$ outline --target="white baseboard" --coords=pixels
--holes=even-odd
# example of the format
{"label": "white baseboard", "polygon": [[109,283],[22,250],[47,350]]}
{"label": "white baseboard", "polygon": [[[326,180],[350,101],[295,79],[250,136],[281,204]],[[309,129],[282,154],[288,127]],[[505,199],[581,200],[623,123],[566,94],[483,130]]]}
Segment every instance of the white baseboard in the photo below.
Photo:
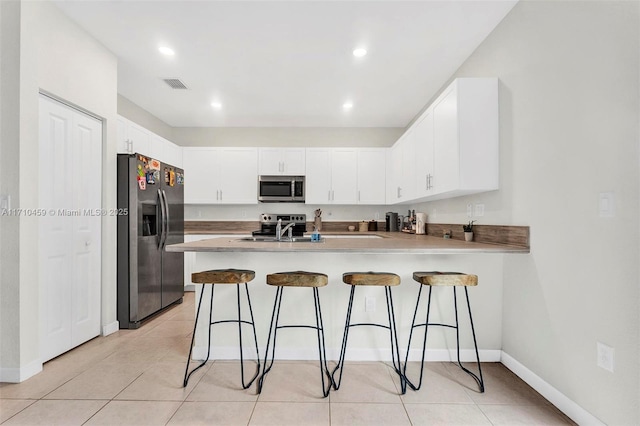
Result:
{"label": "white baseboard", "polygon": [[106,336],[116,332],[119,330],[119,321],[115,321],[111,323],[103,326],[102,329],[102,336]]}
{"label": "white baseboard", "polygon": [[593,425],[604,426],[604,423],[545,381],[518,361],[503,351],[502,354],[501,363],[528,384],[567,416],[580,425]]}
{"label": "white baseboard", "polygon": [[15,383],[19,383],[24,381],[42,371],[43,365],[40,360],[36,360],[23,367],[15,368],[0,368],[0,382]]}
{"label": "white baseboard", "polygon": [[185,284],[184,289],[185,292],[195,292],[196,286],[195,288],[195,284],[191,283],[192,284]]}

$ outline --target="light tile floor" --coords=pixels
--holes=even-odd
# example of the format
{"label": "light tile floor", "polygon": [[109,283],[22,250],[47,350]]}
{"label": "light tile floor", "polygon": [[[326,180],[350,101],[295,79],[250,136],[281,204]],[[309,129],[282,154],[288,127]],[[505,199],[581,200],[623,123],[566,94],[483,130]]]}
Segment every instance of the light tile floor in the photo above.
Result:
{"label": "light tile floor", "polygon": [[[152,320],[137,330],[122,330],[109,336],[97,338],[45,364],[43,372],[20,384],[0,383],[0,424],[5,425],[322,425],[502,425],[525,424],[540,425],[573,424],[568,418],[500,363],[483,363],[486,393],[478,393],[475,382],[452,363],[427,363],[422,390],[415,392],[410,390],[403,396],[398,395],[398,379],[387,364],[366,362],[346,364],[340,390],[332,392],[328,398],[321,398],[318,363],[277,361],[265,380],[262,394],[256,395],[255,384],[247,390],[242,390],[239,381],[240,368],[237,362],[225,361],[210,362],[192,376],[186,389],[181,386],[193,323],[194,301],[193,293],[187,293],[184,302]],[[419,369],[419,363],[410,363],[409,371]]]}

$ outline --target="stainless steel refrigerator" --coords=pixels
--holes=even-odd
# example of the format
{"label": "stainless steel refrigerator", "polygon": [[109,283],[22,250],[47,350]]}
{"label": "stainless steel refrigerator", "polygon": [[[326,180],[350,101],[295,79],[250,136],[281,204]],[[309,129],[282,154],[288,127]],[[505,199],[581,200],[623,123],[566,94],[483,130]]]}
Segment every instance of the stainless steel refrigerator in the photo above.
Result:
{"label": "stainless steel refrigerator", "polygon": [[184,175],[183,170],[140,154],[119,154],[117,160],[117,203],[119,215],[117,221],[117,314],[120,328],[138,328],[144,319],[177,302],[181,304],[184,293],[184,254],[166,252],[165,247],[170,244],[180,243],[184,242]]}

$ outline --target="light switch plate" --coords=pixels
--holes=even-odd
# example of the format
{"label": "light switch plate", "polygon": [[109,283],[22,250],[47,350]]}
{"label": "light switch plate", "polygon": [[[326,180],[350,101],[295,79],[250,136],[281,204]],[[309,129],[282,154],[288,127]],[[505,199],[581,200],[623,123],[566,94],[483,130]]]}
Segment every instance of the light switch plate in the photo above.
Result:
{"label": "light switch plate", "polygon": [[597,366],[614,373],[614,363],[615,352],[614,348],[599,342],[597,342]]}
{"label": "light switch plate", "polygon": [[0,194],[0,209],[10,209],[10,195],[6,194]]}
{"label": "light switch plate", "polygon": [[608,192],[601,192],[599,195],[599,217],[615,217],[615,198],[613,190]]}
{"label": "light switch plate", "polygon": [[480,204],[475,204],[474,216],[477,217],[482,217],[484,214],[484,204]]}

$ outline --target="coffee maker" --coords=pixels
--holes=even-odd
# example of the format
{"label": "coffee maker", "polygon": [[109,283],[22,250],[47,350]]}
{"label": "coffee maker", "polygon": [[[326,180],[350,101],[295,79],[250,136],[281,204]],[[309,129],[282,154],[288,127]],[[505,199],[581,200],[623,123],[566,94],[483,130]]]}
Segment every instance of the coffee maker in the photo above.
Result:
{"label": "coffee maker", "polygon": [[385,217],[386,221],[386,231],[391,232],[395,232],[399,231],[398,224],[398,213],[392,212],[387,212]]}

